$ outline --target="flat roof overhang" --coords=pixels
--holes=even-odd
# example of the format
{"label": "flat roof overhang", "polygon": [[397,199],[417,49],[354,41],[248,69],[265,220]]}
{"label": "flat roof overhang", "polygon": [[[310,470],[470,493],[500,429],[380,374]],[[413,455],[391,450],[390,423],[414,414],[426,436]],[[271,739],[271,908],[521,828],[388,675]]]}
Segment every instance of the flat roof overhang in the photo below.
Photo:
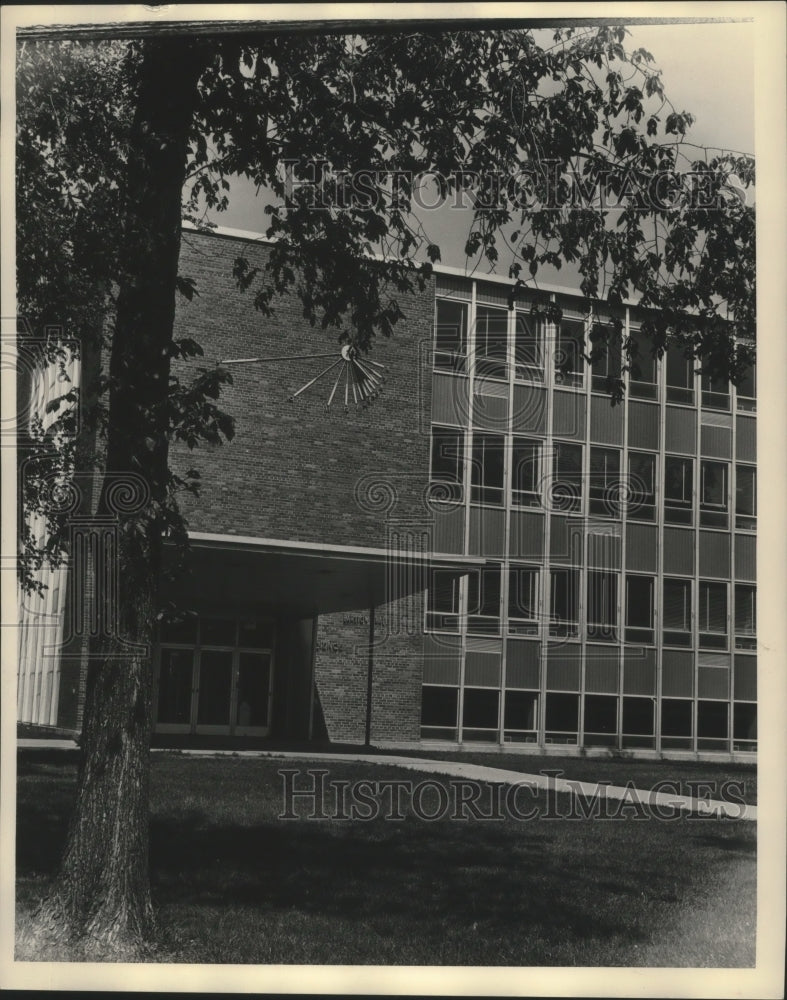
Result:
{"label": "flat roof overhang", "polygon": [[430,569],[440,569],[459,577],[486,564],[486,557],[425,553],[402,550],[346,546],[197,532],[190,532],[192,571],[179,582],[177,589],[180,597],[193,602],[235,606],[254,604],[271,611],[301,617],[371,608],[425,589]]}

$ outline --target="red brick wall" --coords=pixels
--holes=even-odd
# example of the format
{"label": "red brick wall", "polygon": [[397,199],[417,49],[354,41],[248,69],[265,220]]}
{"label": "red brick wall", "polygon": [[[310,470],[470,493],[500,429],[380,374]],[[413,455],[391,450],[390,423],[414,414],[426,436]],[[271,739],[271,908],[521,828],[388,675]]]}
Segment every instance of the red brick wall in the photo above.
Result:
{"label": "red brick wall", "polygon": [[[351,406],[347,414],[337,398],[329,411],[325,406],[336,372],[326,376],[291,403],[287,398],[329,363],[331,359],[233,366],[234,385],[222,394],[222,406],[236,417],[236,437],[227,445],[189,452],[183,446],[173,450],[173,464],[183,469],[193,466],[202,472],[203,492],[198,502],[186,497],[183,504],[191,530],[362,546],[381,546],[385,538],[384,518],[373,501],[360,506],[354,493],[366,477],[393,480],[397,494],[395,517],[422,516],[429,461],[429,442],[421,417],[431,406],[429,379],[419,379],[419,342],[430,341],[434,298],[432,288],[399,302],[407,317],[396,326],[393,339],[378,338],[369,357],[385,365],[387,381],[379,398],[365,411]],[[309,327],[297,297],[276,299],[274,317],[267,318],[253,308],[253,290],[238,292],[232,276],[232,261],[243,252],[253,266],[263,263],[267,250],[264,244],[184,231],[179,273],[196,281],[199,294],[190,302],[179,298],[176,320],[177,335],[191,337],[203,346],[206,357],[189,363],[192,368],[229,357],[293,355],[339,351],[335,332]]]}

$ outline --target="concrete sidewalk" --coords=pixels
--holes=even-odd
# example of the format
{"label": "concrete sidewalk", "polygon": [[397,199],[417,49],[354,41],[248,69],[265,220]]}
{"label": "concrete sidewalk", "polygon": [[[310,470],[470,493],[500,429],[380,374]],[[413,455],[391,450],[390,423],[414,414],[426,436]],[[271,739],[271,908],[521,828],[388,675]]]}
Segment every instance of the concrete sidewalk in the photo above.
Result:
{"label": "concrete sidewalk", "polygon": [[[367,763],[397,767],[402,769],[494,784],[519,785],[529,788],[581,796],[590,804],[596,796],[656,810],[676,809],[709,816],[756,821],[758,807],[737,802],[699,798],[668,792],[656,792],[638,789],[630,785],[618,786],[577,781],[562,777],[558,778],[542,774],[533,774],[456,761],[444,761],[401,756],[363,753],[339,753],[302,751],[189,749],[168,750],[158,747],[153,753],[175,753],[189,756],[263,758],[309,761],[322,764],[327,761]],[[17,740],[18,749],[77,749],[77,743],[69,740]]]}

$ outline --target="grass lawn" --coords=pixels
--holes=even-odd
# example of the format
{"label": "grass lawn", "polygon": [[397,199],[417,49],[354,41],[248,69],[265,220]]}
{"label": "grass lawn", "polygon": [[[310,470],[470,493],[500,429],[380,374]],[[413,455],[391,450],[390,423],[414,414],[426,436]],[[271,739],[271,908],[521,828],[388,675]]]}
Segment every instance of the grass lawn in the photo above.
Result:
{"label": "grass lawn", "polygon": [[[530,820],[424,819],[409,811],[403,820],[308,820],[308,803],[293,806],[302,818],[284,821],[281,768],[305,770],[310,763],[259,758],[198,758],[159,754],[153,756],[151,850],[152,886],[159,919],[158,960],[167,962],[341,964],[748,967],[754,964],[756,825],[750,822],[682,817],[666,823],[651,818],[591,819],[547,818],[550,809],[569,798],[531,797],[521,808],[536,803],[539,817]],[[17,929],[46,890],[62,847],[75,781],[75,754],[19,753],[17,857]],[[383,765],[327,762],[328,780],[420,780],[420,775]],[[17,958],[55,957],[18,953]],[[296,786],[308,783],[302,772]],[[436,778],[447,789],[450,779]]]}

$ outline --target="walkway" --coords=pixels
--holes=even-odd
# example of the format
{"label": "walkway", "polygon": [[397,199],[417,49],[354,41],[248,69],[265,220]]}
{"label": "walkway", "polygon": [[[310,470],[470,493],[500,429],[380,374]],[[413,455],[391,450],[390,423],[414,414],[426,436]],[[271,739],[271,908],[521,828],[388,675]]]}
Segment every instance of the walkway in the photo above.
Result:
{"label": "walkway", "polygon": [[[758,807],[735,802],[699,798],[667,792],[655,792],[637,789],[629,785],[617,786],[576,781],[566,778],[557,778],[542,774],[532,774],[451,760],[437,760],[391,755],[360,753],[334,753],[317,751],[184,749],[173,751],[154,749],[155,753],[173,752],[184,755],[210,757],[230,756],[239,757],[263,757],[290,760],[294,759],[322,763],[327,761],[367,763],[394,766],[402,769],[488,783],[525,786],[531,789],[539,789],[582,796],[589,805],[597,797],[620,801],[626,805],[648,807],[654,810],[678,809],[711,816],[756,821]],[[20,740],[16,741],[19,749],[76,749],[76,743],[70,740]]]}

